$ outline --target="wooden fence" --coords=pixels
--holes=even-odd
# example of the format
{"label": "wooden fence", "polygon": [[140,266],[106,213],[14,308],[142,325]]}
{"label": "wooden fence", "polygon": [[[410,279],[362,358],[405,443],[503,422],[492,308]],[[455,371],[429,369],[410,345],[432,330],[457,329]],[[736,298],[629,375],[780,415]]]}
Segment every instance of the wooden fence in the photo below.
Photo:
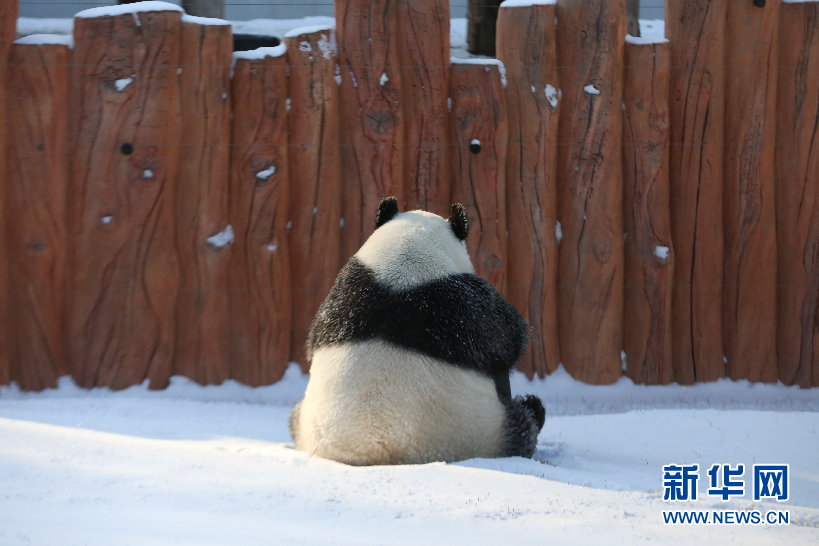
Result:
{"label": "wooden fence", "polygon": [[134,4],[120,11],[88,10],[75,17],[73,43],[33,37],[13,43],[16,1],[0,6],[0,103],[9,105],[0,127],[0,205],[4,228],[0,243],[0,381],[33,390],[50,387],[67,372],[83,387],[124,388],[149,378],[151,388],[163,388],[174,373],[211,385],[232,378],[253,386],[276,382],[291,359],[307,370],[303,347],[311,319],[342,265],[372,232],[375,207],[383,196],[396,195],[406,206],[446,214],[451,201],[465,204],[474,228],[467,243],[478,273],[493,282],[530,322],[532,344],[518,367],[530,377],[547,375],[561,363],[573,376],[590,383],[611,383],[625,374],[641,384],[689,383],[729,378],[819,387],[819,153],[814,148],[819,101],[819,2],[728,0],[666,0],[667,40],[625,40],[626,3],[603,0],[569,0],[499,9],[497,59],[450,60],[448,0],[336,0],[336,28],[306,28],[291,32],[280,47],[232,54],[230,26],[183,15],[174,5]]}

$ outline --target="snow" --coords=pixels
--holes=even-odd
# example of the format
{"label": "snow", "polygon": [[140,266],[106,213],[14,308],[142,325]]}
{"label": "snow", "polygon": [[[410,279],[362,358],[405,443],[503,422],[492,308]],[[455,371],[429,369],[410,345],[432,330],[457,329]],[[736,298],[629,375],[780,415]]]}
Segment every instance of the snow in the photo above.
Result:
{"label": "snow", "polygon": [[547,99],[549,101],[551,108],[557,108],[559,101],[562,97],[562,91],[556,88],[550,84],[547,84],[544,91]]}
{"label": "snow", "polygon": [[223,19],[203,17],[184,14],[180,20],[184,23],[191,23],[208,26],[230,26],[231,23]]}
{"label": "snow", "polygon": [[155,177],[154,176],[154,174],[152,170],[150,169],[145,169],[142,174],[142,177],[147,179]]}
{"label": "snow", "polygon": [[664,260],[668,259],[669,253],[669,247],[659,245],[655,247],[654,254],[657,258]]}
{"label": "snow", "polygon": [[73,48],[74,44],[73,37],[55,34],[32,34],[16,40],[14,43],[20,45],[36,45],[40,46],[45,45],[64,45]]}
{"label": "snow", "polygon": [[289,32],[298,29],[301,34],[305,27],[310,27],[335,28],[335,18],[326,16],[313,16],[299,19],[256,19],[245,21],[232,21],[233,30],[234,34],[243,34],[267,36],[287,36]]}
{"label": "snow", "polygon": [[110,224],[112,222],[113,218],[113,216],[111,215],[106,215],[101,218],[101,222],[106,225]]}
{"label": "snow", "polygon": [[131,76],[133,77],[124,78],[116,80],[114,84],[118,92],[122,92],[126,88],[133,82],[135,75]]}
{"label": "snow", "polygon": [[386,73],[382,73],[379,82],[381,86],[385,86],[384,85],[389,79]]}
{"label": "snow", "polygon": [[473,139],[470,141],[470,145],[475,145],[480,146],[481,144],[480,140],[478,139]]}
{"label": "snow", "polygon": [[658,41],[665,39],[665,23],[664,19],[640,19],[639,22],[640,34],[642,38]]}
{"label": "snow", "polygon": [[557,220],[555,230],[557,242],[560,243],[562,239],[563,236],[561,223]]}
{"label": "snow", "polygon": [[312,34],[312,33],[326,31],[335,29],[335,23],[331,24],[326,24],[303,26],[294,28],[284,33],[283,37],[288,38],[293,37],[297,37],[301,35]]}
{"label": "snow", "polygon": [[782,3],[791,3],[789,4],[802,3],[815,2],[819,1],[819,0],[782,0]]}
{"label": "snow", "polygon": [[600,91],[592,84],[590,84],[584,87],[584,91],[590,95],[600,95]]}
{"label": "snow", "polygon": [[234,233],[232,225],[228,224],[224,230],[206,239],[207,243],[215,248],[221,249],[226,247],[235,241]]}
{"label": "snow", "polygon": [[281,43],[280,45],[272,47],[261,47],[254,50],[246,51],[237,51],[233,53],[233,63],[239,59],[257,60],[269,57],[277,58],[286,54],[286,47],[284,43]]}
{"label": "snow", "polygon": [[[294,450],[286,424],[291,407],[302,397],[308,380],[293,363],[280,383],[252,389],[232,381],[205,388],[176,375],[164,391],[149,391],[146,383],[121,391],[79,389],[68,376],[60,379],[59,388],[38,393],[22,392],[14,385],[0,389],[0,543],[11,546],[23,544],[285,544],[472,544],[539,543],[545,536],[551,544],[632,544],[636,542],[695,544],[714,541],[742,544],[817,544],[819,521],[819,400],[815,390],[723,380],[694,386],[644,387],[624,378],[610,386],[588,386],[572,379],[562,368],[544,380],[529,382],[517,372],[512,379],[512,392],[540,394],[549,413],[534,458],[471,459],[459,463],[385,467],[350,467]],[[748,469],[755,462],[790,464],[791,499],[785,503],[752,502],[749,495],[726,502],[706,496],[708,466],[718,463],[745,464]],[[663,509],[750,509],[789,509],[790,526],[666,526],[661,519]],[[700,463],[699,501],[671,504],[662,501],[662,465]]]}
{"label": "snow", "polygon": [[271,165],[270,167],[264,170],[260,171],[255,174],[256,178],[262,180],[266,180],[276,172],[276,168],[275,165]]}
{"label": "snow", "polygon": [[74,16],[78,18],[88,18],[113,16],[131,13],[136,14],[142,12],[175,11],[185,13],[180,6],[166,2],[156,1],[135,2],[135,3],[92,8],[81,11]]}
{"label": "snow", "polygon": [[537,5],[556,5],[556,0],[506,0],[500,3],[500,8],[523,7],[527,7]]}

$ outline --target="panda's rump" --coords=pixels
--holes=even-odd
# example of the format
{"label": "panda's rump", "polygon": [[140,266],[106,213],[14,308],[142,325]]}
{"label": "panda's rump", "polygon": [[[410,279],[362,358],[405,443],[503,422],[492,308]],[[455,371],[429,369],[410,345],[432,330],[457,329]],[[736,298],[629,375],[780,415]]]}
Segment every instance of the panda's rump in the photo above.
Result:
{"label": "panda's rump", "polygon": [[325,346],[313,353],[309,386],[300,407],[297,447],[304,451],[350,464],[393,464],[459,460],[472,457],[497,457],[502,450],[505,410],[497,395],[493,380],[473,370],[460,368],[419,353],[377,340]]}

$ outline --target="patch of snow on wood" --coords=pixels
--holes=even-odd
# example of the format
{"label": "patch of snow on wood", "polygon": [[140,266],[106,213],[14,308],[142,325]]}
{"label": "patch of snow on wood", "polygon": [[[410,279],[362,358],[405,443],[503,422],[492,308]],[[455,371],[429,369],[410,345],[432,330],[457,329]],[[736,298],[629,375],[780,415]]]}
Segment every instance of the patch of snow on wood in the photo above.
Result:
{"label": "patch of snow on wood", "polygon": [[206,239],[207,243],[215,248],[224,248],[231,244],[235,241],[234,233],[232,227],[229,223],[224,230]]}

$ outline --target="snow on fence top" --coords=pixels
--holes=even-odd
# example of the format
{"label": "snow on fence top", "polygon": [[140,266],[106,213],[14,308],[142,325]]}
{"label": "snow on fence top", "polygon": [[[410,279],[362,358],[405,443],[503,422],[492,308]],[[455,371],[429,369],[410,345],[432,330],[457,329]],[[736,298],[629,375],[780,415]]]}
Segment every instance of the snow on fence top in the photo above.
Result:
{"label": "snow on fence top", "polygon": [[490,64],[498,67],[503,86],[506,87],[507,83],[506,72],[505,66],[501,60],[482,57],[461,58],[452,56],[450,59],[451,64],[465,64],[486,65],[488,72]]}
{"label": "snow on fence top", "polygon": [[226,26],[230,26],[231,23],[223,19],[203,17],[196,16],[185,14],[183,14],[181,21],[184,22],[197,24],[202,25]]}
{"label": "snow on fence top", "polygon": [[283,43],[274,47],[261,47],[254,50],[234,52],[233,57],[234,64],[237,59],[259,60],[267,57],[272,57],[276,58],[285,55],[287,50],[286,45]]}
{"label": "snow on fence top", "polygon": [[815,2],[819,1],[819,0],[782,0],[783,3],[800,3]]}
{"label": "snow on fence top", "polygon": [[84,10],[76,14],[75,17],[80,18],[88,18],[114,16],[130,13],[134,14],[142,12],[171,11],[184,12],[181,7],[167,2],[157,1],[146,1],[129,4],[97,7]]}
{"label": "snow on fence top", "polygon": [[665,24],[664,20],[639,20],[640,32],[640,36],[636,37],[631,35],[626,34],[626,43],[637,45],[641,45],[665,43],[670,42],[665,37]]}
{"label": "snow on fence top", "polygon": [[288,31],[284,34],[283,38],[297,37],[301,35],[309,34],[322,31],[332,30],[336,29],[334,25],[312,25],[310,26],[306,26],[298,27]]}
{"label": "snow on fence top", "polygon": [[49,34],[33,34],[17,40],[13,43],[23,45],[65,45],[73,49],[74,42],[72,36]]}
{"label": "snow on fence top", "polygon": [[556,5],[556,0],[504,0],[500,5],[501,8],[507,7],[527,7],[535,5]]}

